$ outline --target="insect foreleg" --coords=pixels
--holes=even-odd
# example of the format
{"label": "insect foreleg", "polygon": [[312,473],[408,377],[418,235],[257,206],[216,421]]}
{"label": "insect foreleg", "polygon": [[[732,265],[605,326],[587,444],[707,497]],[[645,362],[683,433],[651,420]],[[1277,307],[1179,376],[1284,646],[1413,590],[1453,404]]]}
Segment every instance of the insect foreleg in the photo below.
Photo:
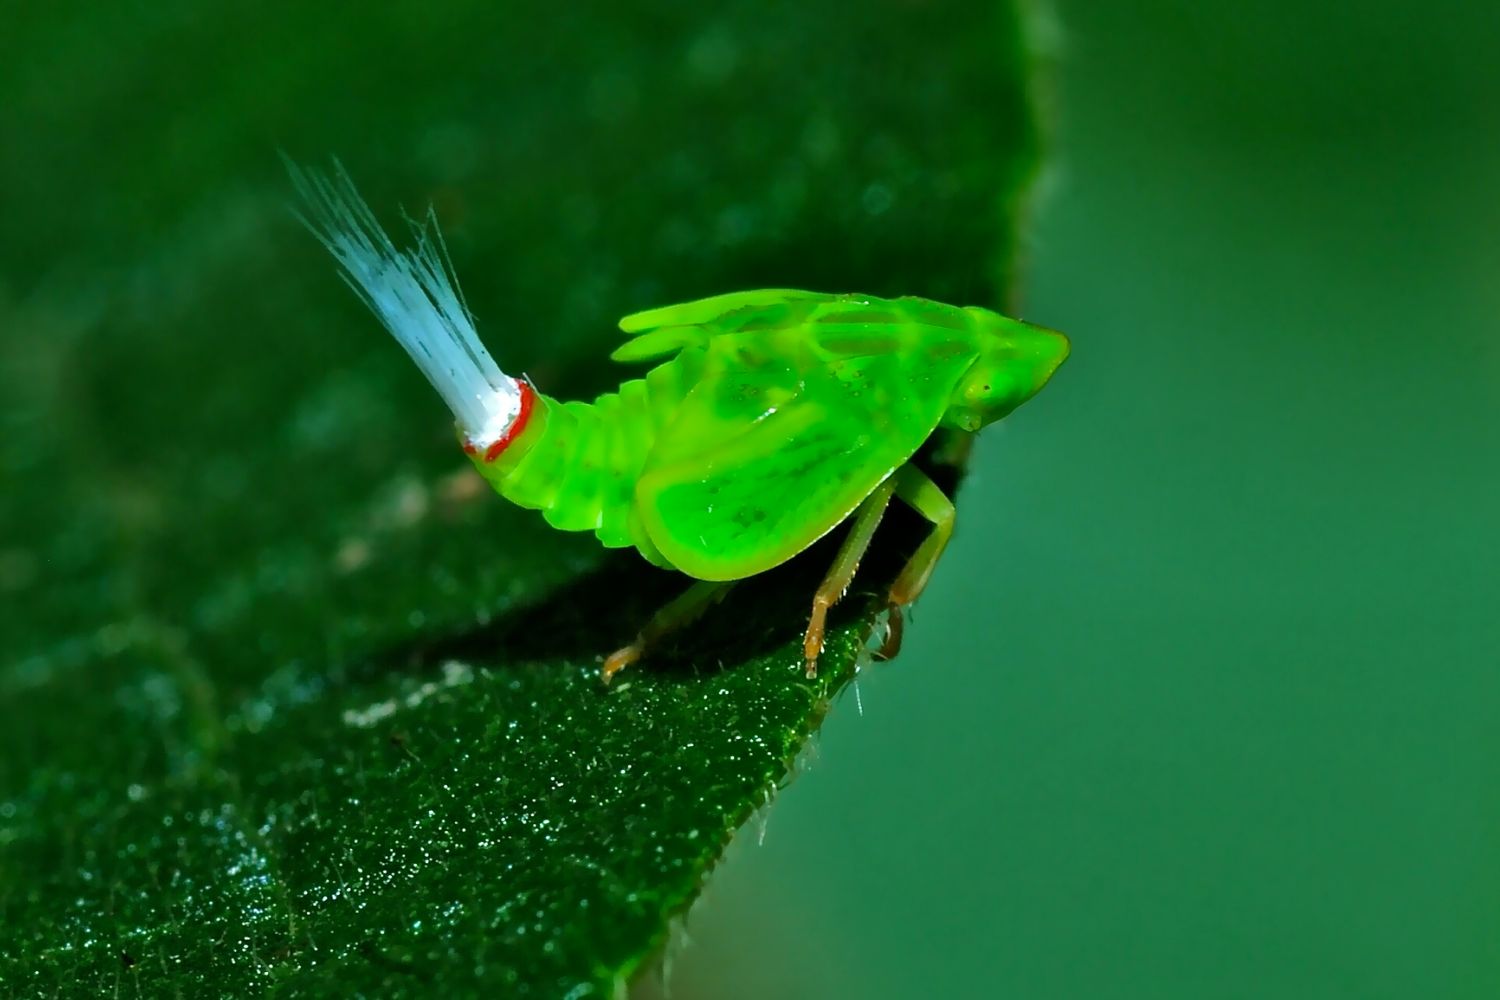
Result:
{"label": "insect foreleg", "polygon": [[937,563],[952,536],[956,518],[954,504],[933,481],[913,465],[907,464],[898,469],[891,478],[895,485],[895,494],[933,524],[933,529],[907,563],[891,587],[888,600],[891,608],[890,633],[879,655],[886,660],[892,657],[899,651],[902,634],[900,607],[912,603],[924,590]]}
{"label": "insect foreleg", "polygon": [[894,477],[888,477],[856,509],[850,530],[831,568],[814,595],[811,615],[804,639],[807,678],[816,677],[817,661],[823,649],[827,615],[829,610],[846,592],[869,545],[896,488]]}
{"label": "insect foreleg", "polygon": [[733,586],[734,582],[697,581],[682,594],[660,609],[641,630],[633,642],[611,654],[602,667],[602,679],[607,684],[616,673],[635,662],[653,645],[662,638],[695,622],[715,603],[722,599]]}
{"label": "insect foreleg", "polygon": [[932,461],[942,465],[961,469],[967,465],[976,439],[976,434],[951,431],[940,442],[932,457]]}

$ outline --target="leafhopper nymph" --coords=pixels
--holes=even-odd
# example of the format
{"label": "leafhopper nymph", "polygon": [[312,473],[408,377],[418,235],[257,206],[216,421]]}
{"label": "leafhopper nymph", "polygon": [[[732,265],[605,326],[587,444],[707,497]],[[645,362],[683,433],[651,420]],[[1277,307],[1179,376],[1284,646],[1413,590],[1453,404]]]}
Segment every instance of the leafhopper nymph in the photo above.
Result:
{"label": "leafhopper nymph", "polygon": [[735,583],[784,563],[846,520],[850,531],[813,599],[803,646],[808,676],[815,674],[829,609],[845,593],[891,499],[902,499],[932,523],[932,529],[890,587],[893,636],[899,642],[899,610],[921,594],[954,529],[955,509],[948,496],[909,460],[939,427],[972,433],[1006,415],[1039,391],[1069,354],[1065,336],[979,307],[956,307],[922,299],[770,289],[733,293],[628,315],[618,324],[628,337],[611,358],[653,367],[592,402],[558,401],[502,371],[480,342],[433,220],[413,227],[413,245],[400,249],[383,230],[341,169],[330,176],[290,166],[310,227],[336,258],[345,278],[422,370],[453,412],[464,449],[493,489],[520,506],[536,509],[557,529],[594,532],[607,548],[635,548],[648,562],[684,573],[696,581],[603,663],[604,680],[639,659],[659,637],[692,621]]}

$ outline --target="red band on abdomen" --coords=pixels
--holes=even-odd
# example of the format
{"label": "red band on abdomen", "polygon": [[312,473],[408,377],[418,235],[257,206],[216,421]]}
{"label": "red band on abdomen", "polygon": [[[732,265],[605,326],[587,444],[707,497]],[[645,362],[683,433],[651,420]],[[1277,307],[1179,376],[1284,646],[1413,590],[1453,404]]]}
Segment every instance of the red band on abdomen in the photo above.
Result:
{"label": "red band on abdomen", "polygon": [[[502,436],[488,446],[484,451],[483,460],[488,463],[496,460],[527,426],[535,401],[535,391],[526,379],[518,379],[519,407],[517,414]],[[463,447],[466,454],[475,455],[479,450],[471,443],[466,440]]]}

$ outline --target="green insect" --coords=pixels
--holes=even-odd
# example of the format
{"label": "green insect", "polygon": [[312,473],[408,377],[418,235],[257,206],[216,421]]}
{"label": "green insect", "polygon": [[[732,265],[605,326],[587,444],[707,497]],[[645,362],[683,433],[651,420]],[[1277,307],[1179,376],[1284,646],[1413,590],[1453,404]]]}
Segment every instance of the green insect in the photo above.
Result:
{"label": "green insect", "polygon": [[971,433],[1009,413],[1039,390],[1069,354],[1065,336],[976,307],[955,307],[921,299],[772,289],[734,293],[632,314],[619,323],[630,338],[611,355],[615,360],[654,366],[592,402],[558,401],[503,373],[479,341],[432,218],[412,227],[414,246],[398,250],[340,169],[329,176],[288,165],[308,208],[305,221],[340,263],[346,279],[407,351],[453,410],[462,444],[482,476],[504,497],[568,531],[593,531],[606,548],[633,548],[655,565],[680,571],[697,581],[604,662],[604,680],[640,658],[660,637],[693,621],[735,583],[784,563],[846,520],[851,526],[829,573],[814,595],[803,644],[808,676],[814,675],[830,607],[844,594],[890,500],[898,497],[933,523],[931,531],[891,586],[891,655],[900,641],[900,609],[921,594],[954,529],[955,506],[910,459],[938,428]]}

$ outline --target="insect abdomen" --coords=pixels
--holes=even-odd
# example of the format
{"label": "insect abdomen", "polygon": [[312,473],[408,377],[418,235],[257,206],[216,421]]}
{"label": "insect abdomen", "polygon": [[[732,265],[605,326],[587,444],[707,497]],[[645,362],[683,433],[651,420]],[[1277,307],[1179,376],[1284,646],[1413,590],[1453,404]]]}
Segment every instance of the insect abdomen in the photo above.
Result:
{"label": "insect abdomen", "polygon": [[474,458],[480,471],[503,496],[520,506],[540,510],[550,525],[565,531],[594,531],[604,546],[614,548],[635,546],[647,560],[670,569],[671,565],[647,536],[635,506],[635,487],[656,437],[691,386],[692,359],[677,359],[654,369],[646,378],[626,381],[617,392],[600,395],[593,403],[563,402],[538,394],[530,421],[508,450],[493,461]]}

